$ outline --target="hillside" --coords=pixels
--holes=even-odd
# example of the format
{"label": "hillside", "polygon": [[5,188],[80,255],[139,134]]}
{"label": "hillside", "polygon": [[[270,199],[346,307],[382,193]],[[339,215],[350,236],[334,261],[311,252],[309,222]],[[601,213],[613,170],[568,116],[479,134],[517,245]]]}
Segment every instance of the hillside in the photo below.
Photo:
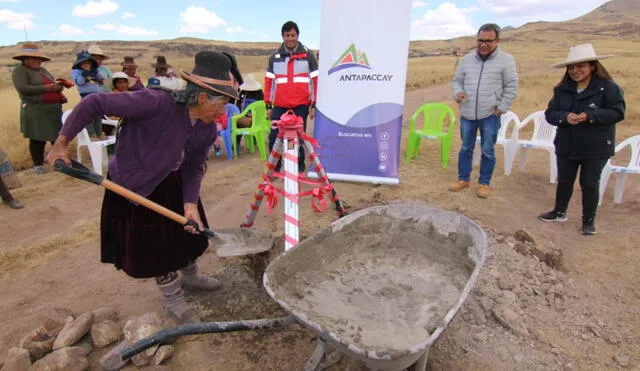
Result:
{"label": "hillside", "polygon": [[[538,57],[545,62],[557,59],[566,53],[567,47],[579,43],[592,42],[597,48],[603,47],[616,54],[628,54],[629,50],[639,49],[635,43],[640,42],[640,0],[613,0],[582,16],[572,20],[560,22],[532,22],[517,28],[507,26],[501,36],[504,48],[515,54],[522,53],[526,54],[529,49],[544,47],[545,53]],[[188,37],[182,37],[171,40],[141,41],[119,41],[115,40],[99,41],[98,44],[112,57],[105,64],[113,70],[119,70],[123,55],[133,56],[140,67],[140,76],[149,76],[153,71],[149,64],[154,62],[156,55],[165,55],[170,63],[177,69],[191,69],[193,55],[204,48],[213,48],[235,54],[244,73],[264,70],[267,56],[279,43],[249,42],[229,42]],[[475,36],[468,36],[447,40],[423,40],[410,42],[409,56],[413,59],[419,59],[411,62],[410,67],[421,64],[422,58],[444,57],[453,55],[457,52],[465,52],[475,47]],[[91,42],[59,41],[39,41],[42,50],[53,59],[46,67],[56,75],[66,75],[76,52],[87,47]],[[17,45],[0,47],[0,87],[8,85],[9,67],[15,65],[15,61],[10,58],[19,50]]]}

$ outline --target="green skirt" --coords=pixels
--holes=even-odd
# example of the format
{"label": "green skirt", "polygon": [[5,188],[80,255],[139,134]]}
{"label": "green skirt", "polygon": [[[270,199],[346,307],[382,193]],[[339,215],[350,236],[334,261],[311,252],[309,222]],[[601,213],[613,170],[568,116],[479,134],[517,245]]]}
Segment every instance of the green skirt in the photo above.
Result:
{"label": "green skirt", "polygon": [[32,103],[23,101],[21,106],[20,115],[20,128],[23,135],[26,138],[42,141],[54,141],[57,137],[62,125],[61,122],[62,108],[61,104]]}

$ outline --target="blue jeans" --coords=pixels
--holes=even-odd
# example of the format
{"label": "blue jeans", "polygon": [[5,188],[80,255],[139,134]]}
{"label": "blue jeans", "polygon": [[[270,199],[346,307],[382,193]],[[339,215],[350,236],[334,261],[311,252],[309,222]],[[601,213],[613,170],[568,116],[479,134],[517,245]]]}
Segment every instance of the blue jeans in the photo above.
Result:
{"label": "blue jeans", "polygon": [[473,151],[475,146],[478,131],[480,132],[482,153],[481,158],[479,180],[479,184],[489,185],[496,162],[494,147],[497,140],[497,135],[501,125],[499,116],[491,115],[489,117],[477,120],[469,120],[461,117],[461,124],[460,129],[462,141],[462,146],[459,153],[458,172],[458,180],[469,181],[472,168]]}

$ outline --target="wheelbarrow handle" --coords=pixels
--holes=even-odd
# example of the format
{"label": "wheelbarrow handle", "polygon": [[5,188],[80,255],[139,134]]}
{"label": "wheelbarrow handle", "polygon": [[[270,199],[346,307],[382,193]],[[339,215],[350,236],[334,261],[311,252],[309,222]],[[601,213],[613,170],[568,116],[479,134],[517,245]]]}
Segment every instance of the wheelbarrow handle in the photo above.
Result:
{"label": "wheelbarrow handle", "polygon": [[[69,166],[61,159],[57,159],[54,163],[54,169],[62,173],[78,179],[87,181],[94,184],[99,185],[129,200],[152,210],[184,226],[191,225],[198,231],[199,227],[195,221],[190,220],[183,216],[136,193],[115,183],[92,171],[77,161],[71,160],[71,166]],[[213,238],[217,236],[211,229],[204,229],[201,233],[208,238]]]}

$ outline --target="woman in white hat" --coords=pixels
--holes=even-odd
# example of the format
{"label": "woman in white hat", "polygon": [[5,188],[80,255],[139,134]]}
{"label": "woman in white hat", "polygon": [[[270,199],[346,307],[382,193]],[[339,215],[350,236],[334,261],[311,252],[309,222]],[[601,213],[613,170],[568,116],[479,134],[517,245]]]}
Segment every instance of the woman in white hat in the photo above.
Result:
{"label": "woman in white hat", "polygon": [[587,235],[596,235],[595,219],[599,193],[600,174],[609,158],[614,155],[615,141],[615,124],[624,119],[625,103],[622,89],[616,84],[599,60],[612,57],[612,55],[597,55],[591,44],[582,44],[570,48],[567,60],[553,66],[559,68],[566,68],[564,76],[554,90],[554,94],[545,113],[548,123],[558,127],[554,143],[557,158],[558,178],[555,206],[552,211],[539,215],[539,219],[546,222],[563,222],[567,220],[567,209],[573,190],[573,186],[579,169],[582,194],[582,234]]}
{"label": "woman in white hat", "polygon": [[[240,86],[240,111],[244,111],[247,106],[256,101],[264,100],[264,94],[262,89],[262,85],[255,79],[253,74],[248,74],[246,79]],[[250,127],[252,122],[251,113],[248,113],[247,115],[239,119],[238,120],[238,127]]]}
{"label": "woman in white hat", "polygon": [[[91,56],[93,60],[95,60],[98,66],[98,72],[106,79],[112,78],[112,71],[108,67],[103,64],[105,60],[110,59],[102,50],[99,46],[95,44],[91,44],[87,49]],[[104,85],[102,85],[102,90],[105,92],[110,92],[111,90]]]}
{"label": "woman in white hat", "polygon": [[109,92],[125,92],[129,91],[129,88],[134,85],[137,81],[135,78],[129,77],[126,73],[122,72],[115,72],[110,79],[105,80],[105,85]]}

